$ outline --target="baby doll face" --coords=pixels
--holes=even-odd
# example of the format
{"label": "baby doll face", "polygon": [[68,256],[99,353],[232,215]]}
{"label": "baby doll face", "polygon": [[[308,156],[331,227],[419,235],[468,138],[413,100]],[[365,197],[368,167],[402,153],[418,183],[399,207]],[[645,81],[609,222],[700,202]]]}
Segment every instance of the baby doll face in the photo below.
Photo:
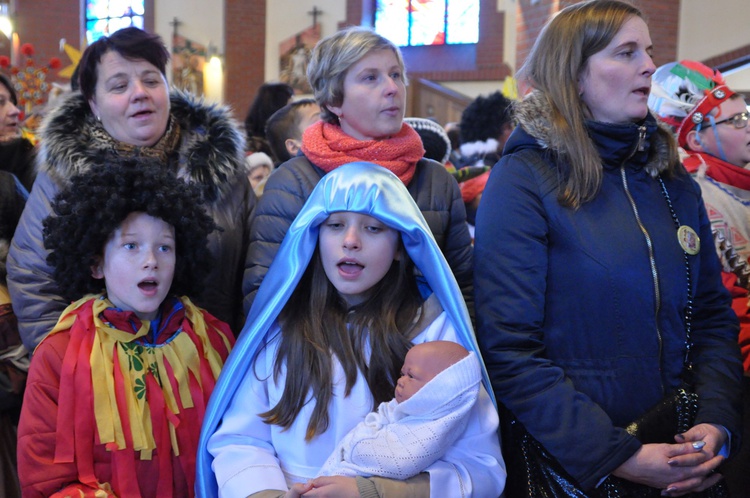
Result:
{"label": "baby doll face", "polygon": [[325,273],[331,282],[350,307],[362,303],[369,297],[373,287],[386,275],[394,260],[398,258],[399,233],[371,216],[349,212],[332,213],[320,227],[319,238],[319,250]]}
{"label": "baby doll face", "polygon": [[152,320],[157,317],[159,308],[170,290],[174,274],[176,255],[174,228],[161,219],[152,217],[142,212],[133,212],[126,218],[110,237],[105,246],[98,265],[92,268],[92,277],[99,279],[104,278],[108,299],[121,310],[134,311],[141,320]]}
{"label": "baby doll face", "polygon": [[398,379],[395,390],[395,398],[400,403],[410,398],[439,373],[444,369],[441,361],[430,361],[429,349],[420,347],[421,345],[416,345],[410,349],[406,356],[401,372],[401,377]]}

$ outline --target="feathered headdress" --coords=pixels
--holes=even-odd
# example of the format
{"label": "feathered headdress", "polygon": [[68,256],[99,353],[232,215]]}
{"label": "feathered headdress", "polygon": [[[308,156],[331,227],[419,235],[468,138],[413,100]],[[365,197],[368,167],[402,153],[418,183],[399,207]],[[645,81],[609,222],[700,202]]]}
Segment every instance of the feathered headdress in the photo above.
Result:
{"label": "feathered headdress", "polygon": [[700,62],[684,60],[666,64],[657,69],[652,78],[651,93],[649,97],[648,104],[652,111],[664,122],[670,125],[678,133],[678,140],[681,146],[685,146],[687,133],[703,122],[710,111],[735,94],[727,88],[722,74],[717,70],[712,69]]}

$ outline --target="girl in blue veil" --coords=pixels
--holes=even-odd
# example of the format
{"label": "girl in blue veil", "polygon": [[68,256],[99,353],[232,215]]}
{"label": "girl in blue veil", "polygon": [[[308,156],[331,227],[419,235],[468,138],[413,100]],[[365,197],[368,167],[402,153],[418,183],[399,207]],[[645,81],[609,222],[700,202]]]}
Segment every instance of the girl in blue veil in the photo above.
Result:
{"label": "girl in blue veil", "polygon": [[[198,452],[197,496],[208,497],[284,496],[294,482],[312,482],[306,496],[349,490],[393,496],[457,496],[498,497],[505,483],[505,467],[499,450],[497,414],[486,370],[480,395],[460,442],[424,472],[405,482],[379,478],[321,477],[311,481],[339,440],[377,405],[379,398],[390,399],[401,362],[410,344],[435,340],[452,340],[479,354],[470,319],[459,288],[422,215],[403,183],[392,172],[370,163],[351,163],[324,175],[291,226],[250,310],[244,329],[221,374],[206,412]],[[387,275],[375,285],[365,301],[354,306],[324,292],[312,292],[323,265],[318,245],[320,227],[333,213],[355,213],[368,216],[400,234],[399,249]],[[304,323],[300,316],[309,316],[326,337],[307,332],[304,338],[285,325]],[[373,302],[392,303],[398,299],[397,310],[373,308]],[[395,330],[382,332],[382,323],[395,323]]]}

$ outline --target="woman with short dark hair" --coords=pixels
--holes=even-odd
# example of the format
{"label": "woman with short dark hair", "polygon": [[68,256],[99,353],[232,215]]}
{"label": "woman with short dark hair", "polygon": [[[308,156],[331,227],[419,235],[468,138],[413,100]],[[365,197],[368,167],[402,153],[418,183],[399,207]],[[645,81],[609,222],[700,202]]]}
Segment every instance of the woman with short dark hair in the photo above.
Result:
{"label": "woman with short dark hair", "polygon": [[42,221],[50,212],[50,202],[74,174],[84,173],[107,159],[151,157],[186,181],[200,185],[207,211],[221,229],[210,236],[209,247],[215,259],[203,290],[195,299],[196,303],[235,328],[241,321],[241,274],[255,199],[244,174],[244,140],[227,108],[206,105],[189,94],[169,90],[165,72],[168,53],[161,38],[136,28],[124,28],[89,45],[80,62],[81,92],[74,92],[45,118],[39,133],[40,145],[38,161],[39,175],[11,247],[8,263],[9,286],[18,314],[20,331],[25,344],[31,351],[51,329],[67,303],[54,281],[42,240]]}
{"label": "woman with short dark hair", "polygon": [[26,190],[30,191],[36,176],[34,165],[34,145],[26,138],[21,135],[21,121],[22,113],[18,105],[17,94],[12,82],[5,76],[0,73],[0,169],[7,171],[18,178]]}

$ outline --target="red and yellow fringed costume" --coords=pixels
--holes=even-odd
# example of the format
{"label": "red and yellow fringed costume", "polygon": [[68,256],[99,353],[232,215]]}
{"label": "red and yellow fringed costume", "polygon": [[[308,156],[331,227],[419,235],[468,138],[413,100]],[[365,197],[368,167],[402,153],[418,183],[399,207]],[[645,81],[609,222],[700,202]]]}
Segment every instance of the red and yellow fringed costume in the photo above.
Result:
{"label": "red and yellow fringed costume", "polygon": [[194,495],[195,454],[205,409],[219,373],[234,341],[228,326],[192,303],[188,298],[168,298],[162,306],[159,320],[143,324],[134,313],[117,310],[104,296],[88,296],[67,307],[56,326],[35,351],[30,369],[18,435],[19,474],[24,496],[83,497],[177,497]]}

